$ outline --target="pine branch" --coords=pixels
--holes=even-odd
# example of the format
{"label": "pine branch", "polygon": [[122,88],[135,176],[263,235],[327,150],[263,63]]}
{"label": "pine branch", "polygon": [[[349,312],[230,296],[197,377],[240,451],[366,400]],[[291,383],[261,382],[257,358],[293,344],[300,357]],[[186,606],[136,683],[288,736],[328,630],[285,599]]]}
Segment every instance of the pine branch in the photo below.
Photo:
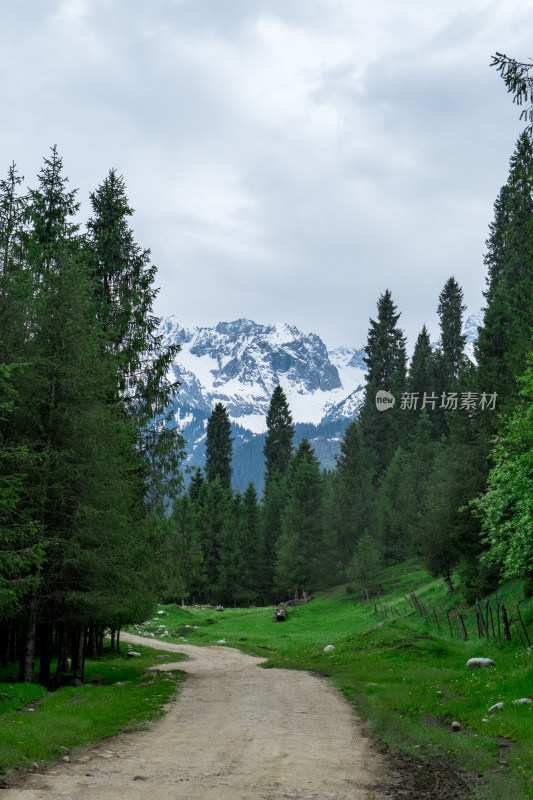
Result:
{"label": "pine branch", "polygon": [[519,62],[511,58],[504,54],[497,52],[492,58],[491,66],[495,66],[503,79],[508,91],[513,94],[513,102],[520,106],[527,104],[527,107],[523,109],[520,115],[520,119],[526,119],[529,123],[527,130],[533,133],[533,77],[530,73],[533,69],[533,62]]}

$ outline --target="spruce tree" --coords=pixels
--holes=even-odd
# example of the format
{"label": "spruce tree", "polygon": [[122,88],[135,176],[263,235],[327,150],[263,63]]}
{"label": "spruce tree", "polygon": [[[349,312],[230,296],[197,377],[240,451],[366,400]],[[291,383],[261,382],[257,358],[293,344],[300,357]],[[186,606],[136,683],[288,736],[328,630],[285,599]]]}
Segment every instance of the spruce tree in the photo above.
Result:
{"label": "spruce tree", "polygon": [[260,509],[256,490],[254,484],[250,482],[242,497],[241,522],[243,534],[242,538],[245,556],[245,583],[248,593],[249,602],[265,602],[267,598],[265,588],[265,572],[266,572],[264,543],[260,523]]}
{"label": "spruce tree", "polygon": [[25,222],[26,198],[18,194],[23,178],[18,173],[14,164],[12,164],[5,179],[0,180],[0,319],[2,325],[0,339],[0,362],[9,363],[24,359],[23,349],[28,336],[29,305],[32,293],[29,274],[23,258],[22,243]]}
{"label": "spruce tree", "polygon": [[410,433],[414,432],[421,414],[427,412],[427,408],[431,409],[431,420],[434,438],[438,438],[442,432],[439,428],[436,411],[430,398],[439,398],[434,402],[437,408],[440,401],[440,396],[438,392],[437,363],[436,357],[431,346],[429,333],[424,323],[422,329],[417,338],[409,367],[406,387],[408,400],[406,422]]}
{"label": "spruce tree", "polygon": [[324,572],[324,560],[326,551],[323,512],[323,484],[318,461],[307,439],[303,439],[290,464],[288,480],[288,495],[287,504],[282,515],[282,532],[277,544],[276,581],[280,589],[287,592],[293,590],[296,597],[300,592],[305,596],[312,590],[319,588]]}
{"label": "spruce tree", "polygon": [[[400,400],[406,384],[406,356],[404,335],[397,325],[400,316],[392,299],[391,293],[387,290],[379,299],[377,308],[378,312],[376,321],[371,319],[364,359],[368,367],[364,402],[359,415],[364,445],[373,458],[376,481],[382,476],[398,445],[405,436],[405,412],[400,409]],[[380,389],[394,395],[396,403],[392,408],[382,411],[376,407],[376,395]]]}
{"label": "spruce tree", "polygon": [[208,486],[205,480],[201,469],[197,468],[192,471],[192,476],[187,492],[184,497],[178,499],[174,506],[172,518],[182,531],[195,558],[195,570],[188,576],[187,589],[194,602],[204,600],[207,583],[207,578],[204,554],[205,549],[206,515],[207,492]]}
{"label": "spruce tree", "polygon": [[217,589],[219,601],[225,604],[248,606],[253,602],[264,599],[263,577],[264,563],[264,556],[260,532],[260,524],[259,509],[255,487],[251,482],[243,495],[238,492],[228,501],[226,517],[219,536],[219,557]]}
{"label": "spruce tree", "polygon": [[41,534],[46,541],[47,559],[40,576],[42,582],[30,593],[20,617],[24,644],[19,666],[19,678],[24,681],[33,681],[36,635],[40,611],[44,604],[51,584],[47,577],[52,570],[60,571],[63,563],[52,550],[71,527],[75,507],[72,475],[67,475],[64,441],[66,415],[76,413],[62,393],[76,382],[77,375],[67,377],[65,358],[79,354],[76,346],[64,338],[64,326],[70,326],[73,309],[83,291],[81,241],[77,233],[78,227],[73,219],[78,209],[75,191],[68,191],[62,169],[62,161],[55,146],[41,169],[37,188],[30,191],[25,211],[26,223],[20,239],[21,253],[30,281],[27,293],[29,300],[24,321],[29,333],[24,350],[24,357],[31,366],[26,369],[23,382],[18,387],[19,403],[13,417],[13,429],[9,435],[37,456],[31,482],[35,489],[28,501]]}
{"label": "spruce tree", "polygon": [[207,481],[211,483],[218,477],[223,487],[229,489],[231,485],[232,467],[231,468],[232,452],[231,422],[226,407],[221,403],[217,403],[214,408],[207,422],[207,430],[205,460],[205,472]]}
{"label": "spruce tree", "polygon": [[277,543],[281,535],[282,523],[282,517],[287,501],[288,492],[287,485],[287,477],[276,472],[270,477],[264,492],[262,500],[260,526],[264,557],[261,588],[262,595],[272,601],[274,600],[274,573]]}
{"label": "spruce tree", "polygon": [[379,548],[386,565],[399,563],[410,555],[411,548],[408,536],[408,516],[406,512],[406,504],[409,500],[405,478],[407,466],[407,456],[404,449],[399,445],[383,475],[377,495],[378,531]]}
{"label": "spruce tree", "polygon": [[273,391],[266,419],[267,429],[264,446],[265,466],[265,484],[261,517],[261,534],[264,552],[263,592],[267,594],[274,590],[274,569],[277,543],[281,534],[283,512],[287,496],[287,485],[286,478],[293,450],[294,428],[290,411],[285,393],[279,384]]}
{"label": "spruce tree", "polygon": [[[530,134],[526,131],[519,136],[511,161],[508,180],[496,201],[494,221],[491,225],[485,260],[488,272],[485,296],[487,303],[475,350],[478,367],[479,392],[498,393],[498,412],[512,409],[518,398],[516,377],[524,373],[526,366],[526,355],[531,349],[531,298],[533,294],[533,263],[531,259],[533,248],[533,146]],[[493,433],[497,428],[496,415],[485,414],[481,422],[491,424]]]}
{"label": "spruce tree", "polygon": [[[31,489],[28,483],[28,474],[33,466],[32,456],[24,446],[12,446],[6,436],[6,430],[17,397],[12,382],[13,372],[20,370],[20,365],[0,365],[0,634],[2,630],[2,624],[17,614],[26,595],[39,587],[40,575],[45,556],[45,543],[39,534],[38,523],[32,517],[32,510],[27,505],[26,498]],[[6,654],[0,651],[4,659]]]}
{"label": "spruce tree", "polygon": [[[466,337],[462,334],[463,316],[466,307],[463,303],[463,294],[462,290],[454,278],[450,276],[439,296],[439,301],[437,309],[440,321],[440,336],[435,355],[435,393],[438,399],[432,417],[436,434],[436,438],[449,433],[449,421],[447,415],[445,398],[451,393],[460,391],[459,380],[460,376],[468,370],[467,360],[464,352]],[[475,384],[466,387],[465,391],[475,391]]]}
{"label": "spruce tree", "polygon": [[5,178],[0,181],[0,529],[0,619],[11,619],[19,610],[24,597],[37,590],[45,551],[44,542],[32,502],[32,471],[41,454],[31,441],[31,430],[27,424],[30,409],[21,410],[21,396],[28,397],[27,387],[31,371],[27,362],[29,357],[28,345],[31,341],[30,322],[33,318],[31,277],[24,261],[22,244],[25,222],[26,198],[19,194],[22,178],[12,163]]}
{"label": "spruce tree", "polygon": [[99,318],[105,332],[105,345],[117,363],[117,391],[129,415],[134,418],[139,432],[138,448],[144,459],[145,495],[152,513],[163,513],[179,488],[181,477],[180,466],[184,456],[183,440],[177,427],[160,423],[169,421],[167,410],[178,385],[167,380],[170,367],[179,349],[178,345],[162,346],[163,335],[157,333],[159,319],[153,315],[153,306],[158,290],[155,286],[156,267],[151,263],[149,250],[141,248],[135,241],[129,223],[133,210],[128,203],[124,180],[112,169],[104,181],[90,197],[93,214],[87,225],[91,256],[91,265]]}
{"label": "spruce tree", "polygon": [[344,437],[340,444],[340,452],[336,458],[337,466],[333,481],[332,494],[332,505],[330,517],[336,536],[335,550],[338,567],[339,581],[345,577],[345,570],[353,555],[358,542],[365,532],[376,533],[374,476],[371,458],[364,445],[360,423],[357,419],[352,421],[345,431]]}
{"label": "spruce tree", "polygon": [[234,506],[232,493],[222,482],[218,475],[206,486],[205,501],[202,508],[201,527],[201,544],[203,556],[203,563],[204,597],[207,602],[214,603],[221,603],[221,590],[225,594],[227,585],[225,579],[221,577],[222,556],[225,563],[222,569],[226,568],[234,554],[240,556],[233,548],[230,540],[234,521]]}
{"label": "spruce tree", "polygon": [[438,349],[441,365],[441,376],[447,385],[451,385],[458,377],[465,360],[464,350],[466,342],[466,336],[462,334],[463,316],[466,307],[463,303],[463,292],[455,278],[450,277],[446,283],[439,297],[438,310],[441,332]]}
{"label": "spruce tree", "polygon": [[294,428],[291,415],[285,393],[279,384],[273,391],[266,419],[267,431],[264,447],[265,463],[266,467],[265,480],[266,486],[275,473],[279,475],[284,475],[288,468],[292,452],[292,446],[294,434]]}
{"label": "spruce tree", "polygon": [[417,338],[414,349],[412,358],[409,366],[407,384],[408,391],[417,395],[418,399],[416,411],[420,412],[423,401],[424,393],[429,394],[433,392],[435,387],[435,368],[433,351],[431,346],[429,333],[424,323],[422,329]]}
{"label": "spruce tree", "polygon": [[372,594],[378,590],[379,586],[378,576],[382,566],[382,560],[379,545],[371,534],[365,532],[361,537],[357,543],[353,557],[346,569],[348,580],[353,581],[367,599]]}

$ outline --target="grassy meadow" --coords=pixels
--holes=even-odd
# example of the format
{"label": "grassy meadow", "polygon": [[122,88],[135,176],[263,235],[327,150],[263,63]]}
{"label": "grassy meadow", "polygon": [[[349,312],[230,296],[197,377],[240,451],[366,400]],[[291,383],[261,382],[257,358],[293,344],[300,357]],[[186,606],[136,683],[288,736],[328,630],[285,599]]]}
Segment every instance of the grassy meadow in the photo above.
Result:
{"label": "grassy meadow", "polygon": [[[304,669],[327,675],[354,704],[359,715],[368,720],[371,733],[395,751],[404,751],[420,758],[449,759],[451,767],[466,771],[470,777],[482,776],[480,796],[518,800],[533,797],[533,704],[513,704],[514,700],[533,696],[533,655],[516,609],[517,603],[529,638],[533,638],[533,600],[524,600],[521,583],[509,583],[498,592],[511,618],[511,643],[502,639],[493,638],[489,617],[489,638],[479,638],[475,610],[458,606],[458,595],[448,593],[442,581],[432,579],[413,561],[383,572],[384,595],[377,602],[361,600],[349,586],[322,593],[308,604],[291,608],[286,623],[273,623],[274,608],[217,609],[200,607],[160,606],[165,613],[136,628],[138,633],[170,641],[212,645],[224,640],[227,645],[267,658],[265,666]],[[496,666],[479,669],[466,669],[467,659],[480,656],[492,658]],[[409,598],[414,591],[429,615],[422,617]],[[456,615],[461,612],[469,638],[463,642]],[[496,596],[490,599],[495,633],[497,638]],[[489,714],[489,708],[500,701],[505,707]],[[452,731],[453,720],[462,723],[459,732]],[[324,654],[324,646],[334,644],[335,650]]]}
{"label": "grassy meadow", "polygon": [[[0,773],[10,768],[28,766],[43,761],[57,760],[64,757],[73,748],[94,743],[100,739],[126,728],[137,728],[163,713],[165,705],[175,692],[176,685],[183,673],[145,673],[149,665],[162,663],[161,652],[157,653],[149,648],[137,648],[142,657],[126,658],[126,647],[122,645],[123,655],[107,652],[100,658],[86,662],[85,685],[80,687],[64,687],[51,693],[38,684],[17,684],[9,670],[0,670]],[[180,661],[180,655],[168,653],[166,661]]]}

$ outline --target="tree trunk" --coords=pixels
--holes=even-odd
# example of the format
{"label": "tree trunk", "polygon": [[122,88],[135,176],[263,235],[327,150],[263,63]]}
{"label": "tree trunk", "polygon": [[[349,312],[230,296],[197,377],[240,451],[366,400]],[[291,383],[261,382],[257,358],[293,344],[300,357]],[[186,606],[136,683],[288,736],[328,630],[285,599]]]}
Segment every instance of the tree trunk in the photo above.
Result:
{"label": "tree trunk", "polygon": [[84,680],[85,660],[87,651],[88,639],[88,628],[83,629],[82,642],[82,654],[81,673],[80,678],[83,682]]}
{"label": "tree trunk", "polygon": [[56,674],[59,677],[61,673],[65,673],[68,672],[68,660],[67,644],[68,646],[66,631],[64,623],[57,626],[57,654],[58,656]]}
{"label": "tree trunk", "polygon": [[22,643],[22,657],[20,663],[19,675],[21,683],[34,683],[35,679],[35,650],[37,622],[37,612],[34,604],[32,603],[28,611],[28,618],[25,625]]}
{"label": "tree trunk", "polygon": [[86,655],[90,657],[96,655],[96,636],[95,625],[91,622],[88,628],[87,640]]}
{"label": "tree trunk", "polygon": [[39,665],[39,683],[44,686],[48,686],[50,683],[51,675],[50,666],[52,650],[52,636],[53,632],[51,624],[43,624],[38,627],[39,647],[40,662]]}
{"label": "tree trunk", "polygon": [[11,631],[12,626],[10,622],[3,624],[0,628],[0,663],[3,668],[7,667],[9,658]]}
{"label": "tree trunk", "polygon": [[72,629],[71,640],[71,673],[76,676],[78,672],[81,672],[83,645],[83,629],[77,625],[76,627]]}
{"label": "tree trunk", "polygon": [[34,673],[35,667],[36,632],[37,622],[37,612],[35,590],[30,594],[30,600],[23,632],[21,657],[19,667],[19,678],[21,682],[33,683],[35,679]]}
{"label": "tree trunk", "polygon": [[97,643],[97,655],[99,656],[103,655],[104,632],[104,628],[99,628],[98,630]]}
{"label": "tree trunk", "polygon": [[20,618],[10,621],[10,635],[8,655],[7,659],[9,664],[18,661],[20,650],[19,640],[20,638]]}

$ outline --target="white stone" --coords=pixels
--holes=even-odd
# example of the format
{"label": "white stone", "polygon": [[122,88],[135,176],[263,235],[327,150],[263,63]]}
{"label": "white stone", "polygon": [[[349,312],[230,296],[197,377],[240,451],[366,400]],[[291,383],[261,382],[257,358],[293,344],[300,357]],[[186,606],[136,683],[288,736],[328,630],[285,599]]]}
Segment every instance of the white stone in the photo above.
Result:
{"label": "white stone", "polygon": [[225,639],[221,639],[216,642],[218,644],[226,644],[226,640]]}
{"label": "white stone", "polygon": [[503,702],[498,702],[492,706],[488,709],[488,713],[492,713],[505,707],[505,703]]}
{"label": "white stone", "polygon": [[513,704],[529,704],[533,703],[533,699],[529,698],[530,697],[527,697],[523,698],[517,699],[511,702],[513,702]]}
{"label": "white stone", "polygon": [[336,649],[335,646],[331,645],[327,645],[327,646],[323,648],[325,649],[322,651],[326,653],[334,651]]}
{"label": "white stone", "polygon": [[461,728],[461,723],[458,721],[454,721],[451,723],[451,727],[453,731],[459,731]]}
{"label": "white stone", "polygon": [[166,613],[162,610],[160,610],[156,613],[159,615],[163,615]]}
{"label": "white stone", "polygon": [[141,657],[141,654],[138,652],[131,650],[127,652],[127,656],[130,657]]}
{"label": "white stone", "polygon": [[468,660],[466,664],[467,668],[478,668],[485,667],[494,666],[494,660],[487,658],[478,657],[476,658],[472,658]]}

